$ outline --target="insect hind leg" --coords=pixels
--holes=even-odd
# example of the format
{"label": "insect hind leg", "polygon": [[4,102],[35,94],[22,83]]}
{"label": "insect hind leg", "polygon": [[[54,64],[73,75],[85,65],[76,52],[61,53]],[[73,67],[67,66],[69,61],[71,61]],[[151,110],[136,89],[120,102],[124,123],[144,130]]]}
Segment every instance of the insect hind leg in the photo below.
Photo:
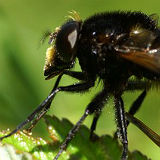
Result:
{"label": "insect hind leg", "polygon": [[115,107],[116,113],[115,111],[117,126],[118,131],[119,135],[118,133],[118,138],[120,139],[122,144],[123,144],[123,149],[122,153],[121,160],[127,160],[128,151],[128,147],[127,132],[127,122],[125,118],[124,104],[122,98],[120,97],[115,97],[114,99]]}
{"label": "insect hind leg", "polygon": [[[147,93],[146,90],[144,90],[133,103],[130,108],[128,112],[130,114],[131,114],[133,117],[138,110],[139,110],[142,105],[143,102],[145,98]],[[127,127],[129,125],[129,121],[127,121]]]}

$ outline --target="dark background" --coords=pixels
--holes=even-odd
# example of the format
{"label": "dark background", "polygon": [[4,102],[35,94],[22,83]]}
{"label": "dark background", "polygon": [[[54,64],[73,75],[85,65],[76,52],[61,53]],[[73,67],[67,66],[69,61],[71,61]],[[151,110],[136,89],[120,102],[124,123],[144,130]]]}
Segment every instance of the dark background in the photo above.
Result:
{"label": "dark background", "polygon": [[[132,1],[122,0],[123,1],[115,0],[44,0],[22,0],[24,1],[16,0],[1,0],[0,3],[0,78],[0,129],[13,128],[25,118],[49,93],[54,83],[54,79],[49,81],[44,81],[43,68],[45,57],[45,51],[47,47],[47,43],[40,45],[40,40],[44,31],[48,29],[54,30],[54,28],[60,25],[65,21],[68,11],[75,10],[80,13],[82,20],[95,13],[104,11],[121,10],[142,11],[149,15],[149,14],[156,13],[160,16],[160,0],[154,0],[150,1],[142,0],[136,0]],[[94,87],[88,94],[79,94],[59,93],[56,97],[48,114],[53,114],[60,118],[65,117],[75,123],[82,114],[86,106],[92,98],[93,96],[102,86],[100,85]],[[135,115],[147,125],[160,134],[160,96],[158,91],[150,91],[140,111]],[[130,125],[128,129],[129,144],[129,148],[131,151],[138,150],[155,160],[157,160],[160,155],[159,147],[154,144],[140,131],[135,126]],[[116,126],[114,120],[113,100],[106,105],[97,127],[96,133],[100,135],[105,134],[113,134]],[[128,93],[124,94],[123,98],[125,102],[126,111],[130,105],[140,92],[133,93]],[[46,127],[42,119],[34,130],[34,135],[46,136]],[[63,79],[61,85],[68,85],[76,81],[66,76]],[[85,122],[86,125],[90,126],[92,115]],[[80,70],[78,64],[74,70]]]}

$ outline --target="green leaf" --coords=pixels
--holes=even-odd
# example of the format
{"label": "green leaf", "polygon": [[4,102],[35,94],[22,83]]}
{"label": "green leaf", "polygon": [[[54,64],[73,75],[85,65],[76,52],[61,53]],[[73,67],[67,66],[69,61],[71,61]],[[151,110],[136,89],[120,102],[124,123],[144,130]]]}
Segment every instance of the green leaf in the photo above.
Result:
{"label": "green leaf", "polygon": [[32,156],[31,155],[31,154],[25,152],[21,153],[23,152],[17,153],[13,146],[6,144],[2,146],[0,146],[0,160],[33,160]]}
{"label": "green leaf", "polygon": [[[59,120],[59,119],[54,116],[50,117],[52,116],[45,116],[45,120],[51,141],[47,141],[41,138],[34,138],[30,135],[24,134],[23,132],[19,132],[12,136],[3,140],[3,144],[9,144],[13,145],[15,149],[21,153],[23,156],[25,151],[26,152],[30,153],[35,159],[42,160],[53,160],[53,158],[56,154],[58,151],[60,143],[63,141],[69,131],[73,126],[71,122],[66,119]],[[106,135],[99,137],[97,135],[97,139],[93,142],[89,140],[89,136],[90,132],[88,128],[84,126],[82,126],[77,134],[74,139],[73,139],[65,152],[63,152],[59,159],[60,160],[120,160],[121,152],[122,148],[119,144],[117,140],[108,135]],[[134,153],[129,152],[129,155],[128,160],[148,160],[146,156],[142,155],[140,152],[136,151],[132,152]],[[0,132],[0,136],[2,136],[10,132],[8,131],[6,132]],[[11,152],[10,155],[10,156],[16,152]],[[18,158],[15,160],[23,160]],[[9,160],[4,158],[3,158],[3,160]],[[4,147],[3,150],[7,150]],[[31,160],[29,159],[25,158],[27,159],[25,160]],[[1,155],[1,150],[0,153]]]}

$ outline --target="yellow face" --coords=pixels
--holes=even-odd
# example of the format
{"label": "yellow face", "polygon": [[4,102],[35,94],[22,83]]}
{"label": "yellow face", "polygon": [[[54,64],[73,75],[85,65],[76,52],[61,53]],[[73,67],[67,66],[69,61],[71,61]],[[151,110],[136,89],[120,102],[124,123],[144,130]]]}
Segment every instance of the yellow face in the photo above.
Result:
{"label": "yellow face", "polygon": [[48,48],[46,52],[46,56],[44,68],[44,75],[48,77],[45,79],[48,79],[57,75],[61,73],[66,69],[69,69],[73,67],[75,61],[77,49],[77,44],[80,28],[82,23],[78,14],[74,11],[70,13],[70,19],[64,24],[60,27],[57,27],[53,33],[50,33],[50,37],[49,44],[52,46]]}
{"label": "yellow face", "polygon": [[44,68],[44,72],[46,72],[49,68],[53,66],[54,62],[55,54],[55,48],[52,46],[48,48],[47,47],[46,56]]}

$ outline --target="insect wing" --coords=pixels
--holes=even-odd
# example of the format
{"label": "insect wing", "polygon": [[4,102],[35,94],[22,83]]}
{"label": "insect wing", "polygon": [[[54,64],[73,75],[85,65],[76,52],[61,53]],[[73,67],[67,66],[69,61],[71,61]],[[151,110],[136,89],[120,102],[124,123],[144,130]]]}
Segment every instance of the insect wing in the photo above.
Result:
{"label": "insect wing", "polygon": [[145,68],[157,73],[160,73],[160,51],[156,52],[158,53],[153,53],[138,51],[134,52],[124,53],[120,53],[120,56],[123,58],[128,60]]}
{"label": "insect wing", "polygon": [[142,28],[138,26],[136,26],[132,28],[126,40],[115,47],[115,50],[118,52],[119,56],[134,63],[139,65],[154,72],[159,73],[160,73],[160,37],[156,37],[158,36],[153,32],[149,30]]}

